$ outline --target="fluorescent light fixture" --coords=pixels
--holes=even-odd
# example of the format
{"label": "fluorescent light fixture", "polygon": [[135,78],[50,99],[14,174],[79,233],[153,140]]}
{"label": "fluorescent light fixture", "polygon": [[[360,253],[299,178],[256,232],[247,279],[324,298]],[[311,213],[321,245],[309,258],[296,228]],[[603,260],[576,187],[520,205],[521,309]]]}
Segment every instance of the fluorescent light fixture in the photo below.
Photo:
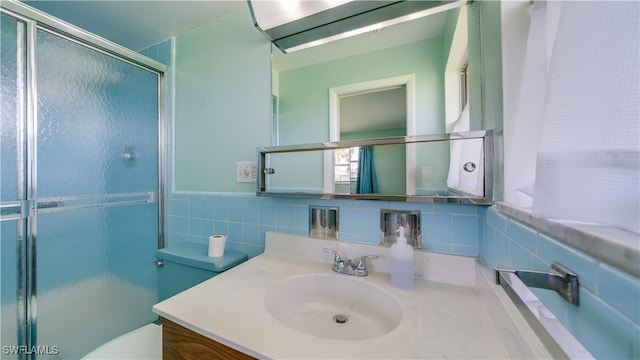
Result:
{"label": "fluorescent light fixture", "polygon": [[247,0],[253,18],[254,24],[270,41],[284,53],[288,53],[296,51],[364,33],[454,8],[466,4],[468,0],[451,0],[447,1],[423,0],[372,0]]}

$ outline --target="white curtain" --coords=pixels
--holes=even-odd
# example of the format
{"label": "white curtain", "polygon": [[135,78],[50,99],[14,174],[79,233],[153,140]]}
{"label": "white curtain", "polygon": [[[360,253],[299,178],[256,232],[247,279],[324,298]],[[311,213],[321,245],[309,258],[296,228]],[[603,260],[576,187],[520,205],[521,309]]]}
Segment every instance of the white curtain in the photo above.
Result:
{"label": "white curtain", "polygon": [[509,142],[517,146],[511,146],[505,155],[507,163],[514,164],[515,171],[509,171],[509,181],[514,184],[514,193],[509,195],[508,200],[518,207],[531,209],[533,201],[533,191],[535,176],[537,152],[542,125],[542,119],[544,115],[550,58],[557,25],[557,19],[562,7],[562,2],[536,1],[530,9],[530,23],[527,37],[526,48],[515,118],[509,119],[510,125],[515,129],[510,135]]}
{"label": "white curtain", "polygon": [[[451,188],[457,188],[459,184],[459,174],[463,164],[462,159],[462,141],[450,141],[450,165],[447,180],[447,186]],[[449,132],[456,132],[469,131],[470,124],[469,119],[469,105],[467,104],[458,118],[452,125],[449,130]]]}
{"label": "white curtain", "polygon": [[[639,29],[640,1],[568,1],[563,3],[554,40],[550,59],[542,125],[538,147],[532,210],[534,216],[560,220],[604,224],[639,233],[640,213],[640,94]],[[530,104],[535,109],[540,103]],[[548,36],[545,44],[550,43]]]}

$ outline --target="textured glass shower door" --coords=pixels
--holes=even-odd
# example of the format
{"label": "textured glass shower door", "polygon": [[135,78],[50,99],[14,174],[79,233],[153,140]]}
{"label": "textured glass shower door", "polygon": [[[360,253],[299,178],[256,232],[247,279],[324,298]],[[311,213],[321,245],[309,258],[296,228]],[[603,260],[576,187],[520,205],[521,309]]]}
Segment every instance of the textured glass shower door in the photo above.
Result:
{"label": "textured glass shower door", "polygon": [[158,242],[158,74],[146,70],[42,29],[38,29],[36,53],[37,111],[37,234],[36,238],[37,270],[37,343],[41,346],[57,347],[62,358],[77,359],[109,340],[157,319],[150,309],[157,299],[154,260]]}
{"label": "textured glass shower door", "polygon": [[[0,121],[0,202],[1,258],[0,359],[79,359],[97,346],[157,319],[150,309],[156,300],[155,252],[161,240],[159,166],[160,98],[163,85],[162,65],[142,58],[137,54],[111,45],[54,20],[36,14],[16,3],[2,3],[1,16]],[[72,39],[54,29],[59,28],[74,34]],[[97,42],[91,46],[82,41]]]}

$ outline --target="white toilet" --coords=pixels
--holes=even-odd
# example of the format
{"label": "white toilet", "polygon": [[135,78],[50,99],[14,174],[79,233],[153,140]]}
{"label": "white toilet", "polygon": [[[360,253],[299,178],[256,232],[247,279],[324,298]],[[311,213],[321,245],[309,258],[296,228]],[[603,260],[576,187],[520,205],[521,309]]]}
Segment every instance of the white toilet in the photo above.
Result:
{"label": "white toilet", "polygon": [[152,323],[132,331],[116,338],[102,345],[85,356],[83,359],[107,359],[111,360],[122,359],[162,359],[162,334],[161,325]]}

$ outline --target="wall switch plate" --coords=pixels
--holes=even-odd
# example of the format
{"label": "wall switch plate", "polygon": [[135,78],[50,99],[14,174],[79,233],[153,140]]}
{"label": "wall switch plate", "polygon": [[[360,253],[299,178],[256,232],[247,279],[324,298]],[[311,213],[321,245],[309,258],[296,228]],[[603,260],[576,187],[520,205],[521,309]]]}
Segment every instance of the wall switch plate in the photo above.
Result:
{"label": "wall switch plate", "polygon": [[256,182],[256,162],[236,162],[236,181],[240,183],[247,183]]}

